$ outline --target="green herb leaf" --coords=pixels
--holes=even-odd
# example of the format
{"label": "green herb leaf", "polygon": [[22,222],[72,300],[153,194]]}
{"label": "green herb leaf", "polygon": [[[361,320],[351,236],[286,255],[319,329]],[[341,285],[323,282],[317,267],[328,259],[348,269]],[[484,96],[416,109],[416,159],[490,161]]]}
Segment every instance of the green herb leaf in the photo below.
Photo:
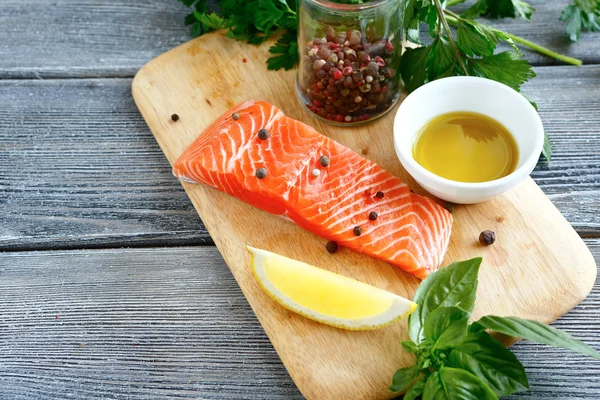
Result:
{"label": "green herb leaf", "polygon": [[528,21],[530,21],[532,15],[535,11],[536,10],[532,6],[527,3],[517,0],[513,0],[512,2],[514,6],[515,11],[524,19]]}
{"label": "green herb leaf", "polygon": [[542,154],[545,159],[548,163],[551,161],[552,153],[552,149],[550,141],[548,136],[546,132],[544,130],[544,141],[542,149]]}
{"label": "green herb leaf", "polygon": [[466,10],[461,14],[461,17],[467,19],[474,19],[484,14],[488,11],[488,5],[486,0],[478,0],[475,4]]}
{"label": "green herb leaf", "polygon": [[521,56],[523,55],[523,54],[518,47],[514,40],[510,37],[504,32],[496,30],[492,30],[498,39],[503,41],[512,47],[515,52]]}
{"label": "green herb leaf", "polygon": [[571,41],[576,42],[579,40],[582,31],[600,31],[600,0],[574,0],[573,4],[567,6],[563,11],[560,17],[561,20],[566,22],[565,30],[567,35]]}
{"label": "green herb leaf", "polygon": [[597,0],[575,0],[575,4],[583,10],[581,11],[588,12],[592,12],[597,9],[600,5],[600,2]]}
{"label": "green herb leaf", "polygon": [[401,392],[405,390],[418,376],[420,372],[420,368],[416,365],[406,368],[398,369],[393,376],[392,384],[388,388],[389,391],[394,392]]}
{"label": "green herb leaf", "polygon": [[429,313],[440,307],[457,307],[467,312],[471,312],[473,308],[478,284],[478,273],[482,258],[474,258],[474,259],[453,263],[432,273],[421,283],[416,292],[413,300],[418,306],[416,310],[409,318],[409,333],[412,340],[419,345],[424,339],[424,328],[425,320]]}
{"label": "green herb leaf", "polygon": [[197,11],[194,11],[193,14],[195,18],[199,21],[205,26],[211,29],[216,30],[224,28],[226,26],[225,21],[222,17],[219,16],[215,13],[207,14],[202,14]]}
{"label": "green herb leaf", "polygon": [[406,392],[403,398],[403,400],[413,400],[415,399],[422,394],[426,383],[427,377],[423,377],[412,385],[409,388]]}
{"label": "green herb leaf", "polygon": [[576,352],[600,359],[600,354],[586,344],[578,340],[567,333],[551,327],[540,322],[513,317],[485,316],[477,322],[486,328],[507,335],[514,337],[527,339],[539,343],[561,348],[569,349]]}
{"label": "green herb leaf", "polygon": [[457,45],[462,52],[470,56],[476,55],[484,57],[492,55],[498,42],[497,35],[492,30],[481,24],[468,21],[461,21],[458,26],[457,33]]}
{"label": "green herb leaf", "polygon": [[497,400],[498,398],[490,388],[479,378],[469,372],[459,369],[446,367],[442,367],[439,371],[430,375],[425,384],[422,400],[454,400],[458,399],[465,400]]}
{"label": "green herb leaf", "polygon": [[494,55],[478,59],[468,59],[468,67],[469,71],[472,75],[491,79],[505,84],[520,92],[520,85],[526,82],[531,78],[537,76],[528,61],[523,59],[521,55],[513,51],[506,51]]}
{"label": "green herb leaf", "polygon": [[578,42],[581,34],[582,26],[581,9],[574,5],[568,5],[563,11],[559,19],[566,22],[565,30],[567,35],[572,42]]}
{"label": "green herb leaf", "polygon": [[478,333],[470,333],[463,342],[452,349],[448,356],[449,366],[463,369],[481,378],[499,397],[526,390],[529,386],[525,370],[514,354],[507,349],[499,342],[483,331]]}
{"label": "green herb leaf", "polygon": [[429,60],[431,48],[428,46],[413,49],[409,48],[406,49],[401,58],[400,72],[408,93],[413,91],[425,83],[427,71],[427,65]]}
{"label": "green herb leaf", "polygon": [[488,6],[487,14],[493,18],[500,18],[509,17],[514,18],[517,14],[526,20],[529,21],[535,9],[527,3],[517,0],[487,0]]}
{"label": "green herb leaf", "polygon": [[428,32],[430,36],[432,38],[436,37],[436,31],[438,19],[438,15],[437,8],[432,3],[427,9],[426,19],[428,27]]}
{"label": "green herb leaf", "polygon": [[415,353],[418,351],[418,347],[417,346],[414,342],[410,340],[405,340],[407,341],[402,341],[401,344],[404,349],[405,350],[411,353]]}
{"label": "green herb leaf", "polygon": [[434,80],[452,75],[456,61],[453,50],[449,42],[438,36],[431,45],[431,55],[427,65],[427,73],[429,82]]}
{"label": "green herb leaf", "polygon": [[267,60],[267,68],[270,70],[277,70],[283,68],[287,70],[294,68],[298,60],[298,46],[295,35],[285,34],[274,45],[269,48],[269,52],[274,55]]}
{"label": "green herb leaf", "polygon": [[426,318],[424,328],[424,335],[428,343],[432,343],[434,349],[445,349],[460,344],[467,335],[467,330],[470,313],[455,307],[440,307],[429,313]]}
{"label": "green herb leaf", "polygon": [[468,330],[469,333],[476,333],[480,332],[485,331],[485,327],[484,327],[480,324],[476,322],[474,322],[469,325]]}

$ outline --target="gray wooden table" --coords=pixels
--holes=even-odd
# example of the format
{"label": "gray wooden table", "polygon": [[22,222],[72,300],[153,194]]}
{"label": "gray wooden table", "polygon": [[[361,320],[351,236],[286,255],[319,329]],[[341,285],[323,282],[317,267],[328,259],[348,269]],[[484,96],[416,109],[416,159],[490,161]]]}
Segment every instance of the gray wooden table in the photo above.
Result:
{"label": "gray wooden table", "polygon": [[[134,73],[151,58],[189,39],[183,20],[187,10],[174,0],[2,0],[0,10],[0,399],[114,398],[119,399],[166,398],[301,398],[202,224],[133,103],[129,89]],[[585,240],[598,261],[600,253],[600,35],[585,35],[579,44],[569,46],[557,19],[567,0],[530,1],[539,9],[532,23],[516,20],[495,23],[514,33],[584,60],[585,67],[561,66],[539,55],[528,53],[539,76],[524,88],[537,103],[555,151],[551,166],[540,162],[532,176]],[[600,398],[600,362],[572,353],[522,342],[513,347],[530,376],[531,391],[513,398]],[[589,298],[554,324],[600,349],[600,287],[597,283]]]}

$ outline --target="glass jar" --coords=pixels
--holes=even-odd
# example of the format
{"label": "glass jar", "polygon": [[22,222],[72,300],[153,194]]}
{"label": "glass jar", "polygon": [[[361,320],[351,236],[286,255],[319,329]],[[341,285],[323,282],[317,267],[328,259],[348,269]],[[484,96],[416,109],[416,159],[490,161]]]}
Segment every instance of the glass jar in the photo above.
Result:
{"label": "glass jar", "polygon": [[342,4],[326,0],[300,0],[298,41],[300,54],[300,63],[296,85],[296,95],[301,104],[311,112],[329,123],[340,125],[353,125],[365,123],[381,116],[391,109],[400,97],[401,85],[398,71],[400,59],[402,34],[400,8],[401,0],[375,0],[357,4]]}

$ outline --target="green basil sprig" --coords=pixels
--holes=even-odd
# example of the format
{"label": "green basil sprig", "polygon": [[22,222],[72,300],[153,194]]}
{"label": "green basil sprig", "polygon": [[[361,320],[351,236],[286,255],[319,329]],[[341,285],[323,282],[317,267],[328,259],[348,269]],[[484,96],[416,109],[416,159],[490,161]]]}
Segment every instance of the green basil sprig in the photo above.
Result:
{"label": "green basil sprig", "polygon": [[600,359],[600,354],[587,345],[566,333],[539,322],[513,317],[486,316],[475,322],[469,323],[475,300],[478,283],[478,274],[482,258],[453,263],[433,273],[421,283],[413,299],[419,308],[408,318],[410,340],[402,341],[402,347],[416,356],[415,365],[397,370],[388,389],[393,392],[405,392],[404,400],[413,400],[421,396],[423,400],[448,400],[461,399],[486,400],[527,390],[529,386],[524,368],[514,355],[488,333],[486,329],[514,337],[527,339],[535,342],[568,349]]}

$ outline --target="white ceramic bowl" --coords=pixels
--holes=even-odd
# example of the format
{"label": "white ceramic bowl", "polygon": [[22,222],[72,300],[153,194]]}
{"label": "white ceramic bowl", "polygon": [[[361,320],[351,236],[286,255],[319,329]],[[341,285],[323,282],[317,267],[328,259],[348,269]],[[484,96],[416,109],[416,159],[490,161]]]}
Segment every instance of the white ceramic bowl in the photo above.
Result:
{"label": "white ceramic bowl", "polygon": [[[426,190],[437,197],[454,203],[467,204],[481,202],[506,191],[514,187],[529,175],[535,166],[540,156],[544,140],[544,132],[541,120],[536,110],[523,96],[511,88],[495,81],[474,77],[450,77],[431,82],[414,91],[402,103],[397,112],[394,122],[394,141],[396,153],[407,172]],[[519,158],[516,171],[500,179],[479,183],[467,183],[450,180],[434,174],[417,163],[412,154],[413,145],[418,132],[425,124],[438,115],[458,111],[475,112],[489,116],[504,125],[514,137],[519,149]]]}

